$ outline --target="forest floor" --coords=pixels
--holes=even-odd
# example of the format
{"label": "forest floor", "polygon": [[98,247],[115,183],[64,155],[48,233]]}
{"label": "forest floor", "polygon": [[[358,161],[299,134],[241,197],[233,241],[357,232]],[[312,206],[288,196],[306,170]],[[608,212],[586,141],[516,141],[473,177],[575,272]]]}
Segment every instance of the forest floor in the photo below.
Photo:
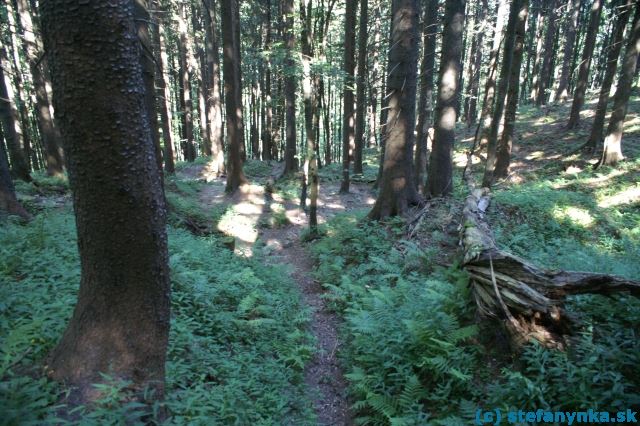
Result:
{"label": "forest floor", "polygon": [[[319,207],[320,237],[309,241],[307,215],[299,206],[300,181],[282,178],[267,193],[265,185],[279,164],[248,160],[243,169],[252,183],[231,198],[224,194],[224,180],[207,175],[205,159],[179,164],[177,175],[166,177],[165,186],[169,209],[169,245],[172,291],[172,326],[168,351],[165,407],[170,415],[167,424],[283,424],[287,425],[350,424],[459,425],[473,423],[478,408],[565,411],[594,408],[612,411],[640,408],[640,341],[637,334],[640,306],[630,295],[570,297],[565,308],[581,322],[568,351],[555,351],[531,344],[514,353],[494,321],[478,318],[466,275],[459,267],[458,242],[462,207],[467,191],[460,178],[475,129],[460,123],[455,151],[455,191],[451,198],[432,200],[406,218],[373,223],[363,220],[376,198],[370,186],[377,172],[378,150],[367,149],[364,175],[354,177],[351,194],[339,194],[340,164],[322,167]],[[511,176],[495,185],[489,216],[499,246],[546,268],[610,273],[639,279],[640,267],[640,97],[633,96],[625,125],[623,150],[628,159],[617,166],[592,170],[596,157],[571,153],[587,138],[593,111],[585,109],[581,125],[570,133],[563,128],[570,105],[556,105],[541,109],[525,106],[519,110]],[[71,418],[83,418],[86,423],[146,424],[157,414],[157,405],[148,411],[119,396],[128,384],[108,380],[102,387],[105,397],[91,407],[78,407],[65,417],[65,389],[40,375],[42,361],[62,334],[75,303],[80,274],[75,225],[67,181],[35,175],[38,186],[17,182],[18,197],[35,218],[29,224],[8,218],[0,227],[0,424],[63,424]],[[474,178],[481,178],[483,153],[473,158]]]}

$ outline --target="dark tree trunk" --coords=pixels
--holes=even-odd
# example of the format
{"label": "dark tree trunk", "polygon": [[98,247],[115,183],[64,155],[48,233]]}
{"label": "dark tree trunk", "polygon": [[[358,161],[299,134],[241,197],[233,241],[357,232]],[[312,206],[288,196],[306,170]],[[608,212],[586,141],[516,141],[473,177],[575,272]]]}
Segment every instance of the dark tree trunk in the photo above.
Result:
{"label": "dark tree trunk", "polygon": [[[164,147],[164,165],[166,173],[173,174],[175,171],[175,167],[171,125],[171,112],[170,95],[166,80],[165,71],[168,67],[168,62],[165,47],[164,24],[160,13],[156,15],[157,28],[152,32],[154,47],[156,55],[156,76],[157,96],[160,100],[159,105],[161,120],[162,132]],[[158,7],[157,1],[153,2],[154,7]]]}
{"label": "dark tree trunk", "polygon": [[361,174],[363,171],[363,152],[365,132],[366,90],[365,92],[366,84],[367,56],[368,52],[367,46],[368,42],[368,33],[367,29],[368,23],[368,0],[360,0],[360,8],[358,46],[357,83],[356,108],[356,126],[353,170],[354,174]]}
{"label": "dark tree trunk", "polygon": [[[271,57],[270,56],[265,59],[265,76],[263,92],[264,92],[265,113],[263,125],[263,160],[268,161],[272,159],[273,129],[273,121],[272,91],[271,67],[272,69]],[[271,0],[266,0],[265,9],[266,7],[266,15],[265,20],[266,24],[265,35],[265,49],[268,53],[271,49]]]}
{"label": "dark tree trunk", "polygon": [[70,184],[72,188],[82,274],[78,299],[72,318],[58,346],[52,352],[48,364],[51,377],[79,387],[81,398],[89,399],[96,394],[91,384],[102,381],[100,373],[107,373],[115,378],[133,382],[135,390],[142,392],[146,387],[156,391],[155,397],[162,398],[170,317],[169,308],[170,289],[166,229],[166,212],[161,179],[157,166],[145,104],[143,79],[139,63],[139,45],[135,32],[132,1],[126,0],[71,5],[65,0],[49,0],[41,3],[43,34],[51,70],[55,106],[67,154]]}
{"label": "dark tree trunk", "polygon": [[640,3],[636,2],[633,23],[625,49],[624,59],[621,65],[621,72],[614,97],[614,104],[605,139],[604,144],[603,154],[597,166],[606,165],[614,165],[625,158],[622,153],[622,134],[630,96],[638,60],[640,53]]}
{"label": "dark tree trunk", "polygon": [[599,98],[594,119],[589,138],[585,146],[588,151],[594,152],[602,139],[609,95],[616,72],[620,53],[622,49],[624,34],[633,6],[633,0],[625,0],[624,6],[619,11],[613,34],[612,42],[610,43],[605,74],[600,91]]}
{"label": "dark tree trunk", "polygon": [[472,57],[469,58],[470,64],[468,82],[469,87],[468,98],[465,104],[466,121],[468,126],[475,124],[477,117],[477,99],[479,94],[479,90],[481,71],[484,36],[484,32],[481,28],[486,18],[488,6],[487,0],[482,0],[477,7],[476,20],[478,28],[476,28],[472,45]]}
{"label": "dark tree trunk", "polygon": [[501,124],[504,110],[504,106],[508,88],[511,68],[513,61],[515,40],[516,38],[516,28],[521,12],[522,3],[527,0],[513,0],[511,5],[505,38],[503,60],[501,66],[496,98],[491,123],[488,141],[486,166],[483,181],[483,186],[487,187],[491,186],[493,179],[493,171],[495,167],[498,139],[499,128]]}
{"label": "dark tree trunk", "polygon": [[[380,191],[375,204],[368,216],[370,219],[377,220],[392,216],[405,214],[409,206],[421,201],[414,185],[412,157],[414,141],[418,53],[419,49],[419,34],[418,30],[419,14],[418,0],[392,0],[392,34],[389,54],[387,83],[389,112],[386,127],[386,143],[382,179],[380,183]],[[461,32],[465,13],[463,12],[459,23]],[[447,3],[461,3],[464,11],[464,2],[451,1]]]}
{"label": "dark tree trunk", "polygon": [[418,105],[418,124],[416,146],[415,165],[414,169],[415,173],[415,184],[418,191],[423,194],[425,187],[425,178],[427,163],[429,130],[433,122],[433,82],[436,42],[438,2],[437,0],[430,0],[427,5],[425,13],[424,23],[422,27],[423,35],[423,55],[420,76],[420,91]]}
{"label": "dark tree trunk", "polygon": [[49,101],[46,89],[46,83],[44,75],[40,67],[42,53],[37,40],[35,29],[32,23],[30,11],[30,6],[28,0],[17,0],[16,3],[24,33],[25,50],[33,80],[33,89],[35,94],[36,104],[36,114],[43,144],[46,152],[46,158],[47,174],[51,176],[58,175],[63,173],[63,158],[61,148],[61,144],[57,137],[57,132],[55,128],[53,119],[51,115]]}
{"label": "dark tree trunk", "polygon": [[589,71],[599,26],[603,0],[594,0],[591,9],[590,16],[590,20],[578,73],[577,83],[575,88],[573,101],[567,128],[570,129],[576,128],[580,120],[580,112],[584,103],[588,80]]}
{"label": "dark tree trunk", "polygon": [[505,0],[499,0],[495,29],[492,48],[489,59],[488,69],[488,73],[485,84],[484,97],[479,126],[482,126],[476,137],[476,144],[478,141],[481,148],[487,144],[491,127],[491,121],[496,89],[496,81],[498,69],[498,57],[502,40],[503,20],[504,16],[507,12],[508,6]]}
{"label": "dark tree trunk", "polygon": [[534,102],[538,97],[539,79],[540,75],[539,70],[541,66],[543,51],[543,44],[544,22],[545,18],[543,0],[537,0],[534,4],[536,20],[536,26],[534,39],[534,43],[531,44],[531,49],[529,53],[534,58],[533,65],[529,73],[528,80],[529,89],[530,89],[529,101]]}
{"label": "dark tree trunk", "polygon": [[28,213],[17,200],[13,183],[9,170],[9,166],[6,152],[4,148],[2,128],[0,126],[0,212],[5,212],[11,215],[17,215],[28,221],[31,217]]}
{"label": "dark tree trunk", "polygon": [[187,15],[186,4],[183,3],[178,14],[179,37],[178,42],[180,99],[182,130],[182,147],[184,159],[190,162],[194,161],[196,156],[195,151],[193,131],[193,104],[191,94],[191,84],[192,64],[190,60],[190,42],[187,25]]}
{"label": "dark tree trunk", "polygon": [[355,83],[354,72],[355,68],[356,18],[357,0],[346,1],[344,41],[344,71],[343,108],[342,143],[342,179],[340,193],[348,193],[350,184],[349,167],[351,156],[355,143],[355,122],[354,99],[354,87]]}
{"label": "dark tree trunk", "polygon": [[556,8],[558,0],[547,0],[546,4],[547,10],[547,28],[544,39],[542,64],[539,71],[539,75],[537,80],[538,84],[536,91],[537,95],[534,102],[539,106],[547,103],[548,96],[547,90],[550,86],[550,82],[553,72],[552,62],[553,56],[556,31],[556,21],[557,17]]}
{"label": "dark tree trunk", "polygon": [[517,23],[515,29],[515,40],[512,63],[510,68],[506,108],[504,119],[504,125],[502,133],[497,149],[497,159],[495,169],[493,172],[493,178],[507,177],[510,162],[518,104],[520,89],[520,73],[525,47],[525,38],[526,24],[528,13],[529,0],[517,0],[521,2]]}
{"label": "dark tree trunk", "polygon": [[228,174],[226,188],[227,193],[233,193],[241,186],[247,183],[243,170],[241,149],[244,145],[244,131],[242,113],[242,96],[239,67],[241,59],[238,55],[237,45],[240,41],[238,37],[236,14],[235,10],[238,6],[237,0],[221,1],[221,13],[224,59],[224,81],[226,116],[229,152],[228,165]]}
{"label": "dark tree trunk", "polygon": [[556,92],[555,99],[564,102],[569,98],[568,85],[569,87],[570,68],[575,45],[578,20],[580,9],[580,0],[567,0],[566,34],[562,62],[561,74]]}
{"label": "dark tree trunk", "polygon": [[285,24],[284,32],[285,44],[287,52],[286,56],[285,73],[285,86],[284,90],[285,98],[286,122],[285,141],[285,166],[284,173],[287,174],[297,171],[298,167],[296,159],[296,82],[295,62],[294,60],[295,50],[294,19],[294,4],[293,0],[283,0],[283,17]]}
{"label": "dark tree trunk", "polygon": [[12,171],[16,177],[27,182],[31,181],[28,165],[22,149],[20,145],[19,136],[16,130],[16,124],[18,121],[18,113],[13,102],[13,96],[9,92],[9,82],[4,73],[5,64],[7,64],[7,58],[5,49],[0,42],[0,117],[7,145],[11,158]]}
{"label": "dark tree trunk", "polygon": [[208,115],[207,120],[209,124],[209,130],[208,134],[212,157],[212,172],[216,175],[224,174],[225,169],[223,139],[222,104],[220,93],[221,88],[220,75],[220,61],[218,49],[219,44],[216,29],[216,14],[215,5],[212,0],[204,0],[204,18],[205,46],[207,77],[209,82],[208,87],[208,94],[206,98]]}

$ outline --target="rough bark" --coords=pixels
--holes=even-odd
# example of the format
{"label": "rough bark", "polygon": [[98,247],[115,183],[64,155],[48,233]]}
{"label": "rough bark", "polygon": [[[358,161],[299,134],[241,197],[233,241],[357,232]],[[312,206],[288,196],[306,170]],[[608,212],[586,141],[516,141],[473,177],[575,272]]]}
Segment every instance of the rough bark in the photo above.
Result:
{"label": "rough bark", "polygon": [[625,119],[639,55],[640,55],[640,4],[636,2],[636,7],[632,26],[625,49],[624,59],[621,65],[621,72],[614,97],[614,104],[605,139],[602,157],[596,167],[603,165],[614,165],[625,158],[622,153],[622,137]]}
{"label": "rough bark", "polygon": [[354,92],[355,80],[354,76],[355,66],[356,20],[357,0],[346,2],[345,22],[344,33],[344,61],[343,65],[344,75],[343,102],[342,147],[342,179],[340,193],[348,193],[350,184],[349,167],[352,153],[355,143],[355,127]]}
{"label": "rough bark", "polygon": [[293,0],[283,0],[283,18],[285,23],[284,36],[285,46],[287,50],[285,64],[285,86],[284,90],[285,100],[286,120],[285,143],[285,165],[284,174],[294,173],[298,168],[296,157],[296,81],[295,60],[294,62],[295,48],[294,19],[294,4]]}
{"label": "rough bark", "polygon": [[241,59],[238,55],[237,45],[240,41],[238,37],[236,14],[235,10],[238,6],[237,0],[220,2],[221,12],[224,59],[223,63],[224,71],[224,81],[226,116],[229,153],[228,154],[228,174],[226,186],[226,191],[230,193],[234,192],[241,186],[247,183],[243,170],[241,149],[244,145],[244,131],[241,86],[239,68]]}
{"label": "rough bark", "polygon": [[577,28],[580,5],[580,0],[567,0],[565,41],[562,62],[561,72],[555,96],[556,101],[565,102],[569,98],[568,85],[569,87],[570,68],[575,45]]}
{"label": "rough bark", "polygon": [[495,103],[491,121],[491,125],[488,139],[487,156],[485,171],[483,178],[483,186],[490,187],[493,181],[493,172],[495,168],[498,140],[499,127],[502,123],[502,120],[507,92],[509,85],[510,73],[513,62],[514,51],[516,35],[516,26],[520,21],[520,17],[526,11],[528,12],[528,7],[522,10],[523,3],[528,0],[513,0],[511,4],[505,39],[503,58],[501,66]]}
{"label": "rough bark", "polygon": [[72,189],[82,273],[78,299],[73,315],[61,340],[49,356],[48,369],[51,377],[78,386],[81,399],[93,399],[98,396],[91,384],[101,381],[101,372],[133,383],[133,390],[141,391],[146,387],[156,391],[154,397],[162,397],[169,324],[169,279],[165,203],[160,174],[156,163],[144,98],[144,88],[139,61],[139,46],[135,31],[132,2],[128,0],[80,4],[63,0],[49,0],[41,3],[43,35],[51,70],[55,107],[67,154],[69,178]]}
{"label": "rough bark", "polygon": [[36,116],[41,134],[42,142],[46,152],[46,158],[47,174],[51,176],[55,175],[59,175],[63,173],[63,157],[61,148],[61,144],[57,137],[57,133],[50,110],[50,105],[46,88],[46,82],[45,77],[41,69],[41,64],[42,51],[39,40],[36,37],[37,32],[32,23],[30,7],[28,0],[17,0],[16,4],[24,34],[23,36],[25,49],[32,77],[33,88],[36,101]]}
{"label": "rough bark", "polygon": [[612,40],[610,44],[607,59],[606,71],[603,79],[593,124],[592,125],[589,138],[584,146],[589,152],[594,152],[602,139],[609,96],[612,84],[615,77],[618,63],[618,59],[623,45],[624,32],[632,12],[633,0],[625,0],[623,7],[620,9],[616,22]]}
{"label": "rough bark", "polygon": [[576,128],[580,120],[580,112],[584,103],[592,57],[596,42],[603,2],[602,0],[594,0],[591,7],[589,27],[588,27],[583,51],[579,68],[576,86],[574,92],[573,101],[567,128],[572,129]]}
{"label": "rough bark", "polygon": [[356,125],[355,140],[353,160],[354,164],[353,169],[354,174],[361,174],[363,171],[363,152],[365,132],[366,90],[366,79],[368,46],[368,33],[367,29],[368,23],[368,0],[360,0],[360,6],[359,28],[358,41],[358,49],[356,101]]}
{"label": "rough bark", "polygon": [[526,23],[528,15],[529,0],[520,0],[521,4],[515,31],[515,39],[512,64],[510,68],[507,98],[504,117],[504,125],[497,149],[497,156],[495,168],[493,172],[493,178],[499,178],[506,177],[508,173],[510,163],[519,97],[520,89],[520,73],[525,47],[525,39]]}
{"label": "rough bark", "polygon": [[0,126],[0,212],[4,212],[10,215],[17,215],[28,221],[31,217],[30,214],[26,211],[18,201],[16,197],[15,189],[11,178],[7,156],[5,149],[4,149],[2,128]]}
{"label": "rough bark", "polygon": [[637,297],[640,297],[640,282],[616,276],[593,273],[545,270],[498,248],[485,215],[490,202],[488,189],[472,189],[463,209],[463,220],[465,225],[461,235],[461,244],[464,254],[463,267],[469,275],[475,300],[481,316],[503,320],[515,346],[527,341],[536,340],[546,346],[561,348],[565,346],[567,337],[573,332],[574,320],[562,308],[567,295],[594,293],[607,295],[619,292],[628,292]]}
{"label": "rough bark", "polygon": [[433,121],[433,82],[436,44],[438,0],[430,0],[427,5],[425,13],[424,23],[422,27],[423,35],[423,55],[420,76],[420,91],[418,103],[418,124],[416,144],[415,164],[414,168],[415,174],[415,184],[418,191],[423,194],[425,187],[425,177],[427,169],[427,162],[429,130]]}

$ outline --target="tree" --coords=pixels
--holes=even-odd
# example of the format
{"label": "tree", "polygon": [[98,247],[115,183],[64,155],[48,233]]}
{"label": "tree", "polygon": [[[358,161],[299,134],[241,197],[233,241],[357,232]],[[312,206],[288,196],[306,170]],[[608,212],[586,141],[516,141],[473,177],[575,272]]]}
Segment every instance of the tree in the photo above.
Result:
{"label": "tree", "polygon": [[439,74],[439,82],[438,95],[435,113],[434,138],[428,172],[427,191],[428,195],[432,197],[444,196],[450,194],[453,189],[452,172],[453,174],[452,153],[455,135],[456,111],[457,96],[460,89],[458,83],[461,70],[462,34],[464,27],[465,0],[447,0],[445,4],[445,13],[443,25],[443,36]]}
{"label": "tree", "polygon": [[595,46],[600,20],[603,2],[600,0],[594,0],[591,7],[590,16],[590,20],[578,73],[576,86],[574,92],[574,96],[569,119],[567,126],[568,129],[574,129],[578,125],[580,118],[580,112],[584,103],[588,80],[588,76],[592,57]]}
{"label": "tree", "polygon": [[296,160],[296,115],[295,111],[296,107],[296,77],[294,57],[295,53],[294,16],[294,4],[293,0],[283,0],[283,18],[285,22],[284,35],[287,52],[285,68],[285,100],[286,120],[285,143],[285,166],[284,173],[286,174],[294,172],[299,168]]}
{"label": "tree", "polygon": [[242,113],[242,96],[240,70],[240,59],[238,55],[239,33],[237,26],[239,23],[236,19],[237,0],[221,1],[221,10],[224,58],[223,62],[226,117],[229,152],[228,165],[228,175],[226,189],[227,193],[232,193],[247,182],[243,169],[241,149],[244,145],[244,129]]}
{"label": "tree", "polygon": [[355,44],[356,12],[357,0],[346,1],[344,40],[344,61],[343,66],[345,78],[343,92],[342,160],[342,179],[340,193],[348,193],[350,184],[349,167],[351,156],[355,143],[355,130],[354,91],[355,80],[354,76],[355,66]]}
{"label": "tree", "polygon": [[481,0],[477,6],[476,11],[476,19],[477,25],[474,32],[471,51],[473,54],[473,58],[469,58],[470,64],[469,69],[470,73],[468,79],[469,83],[469,97],[466,99],[465,106],[466,121],[468,126],[475,124],[477,117],[477,100],[479,92],[483,51],[485,20],[488,8],[488,0]]}
{"label": "tree", "polygon": [[191,162],[195,160],[196,156],[194,141],[193,126],[193,104],[191,96],[192,85],[191,84],[191,76],[193,72],[193,68],[191,38],[188,33],[187,20],[187,10],[186,1],[180,4],[180,10],[178,14],[178,26],[179,36],[178,40],[179,76],[179,99],[181,112],[180,116],[182,127],[182,147],[184,159]]}
{"label": "tree", "polygon": [[419,192],[424,192],[424,187],[427,158],[427,144],[429,136],[429,129],[432,125],[433,117],[433,80],[436,44],[438,0],[430,0],[427,5],[425,13],[424,23],[422,27],[423,35],[423,55],[420,76],[420,90],[418,104],[418,109],[419,113],[416,145],[415,168],[415,178],[416,186]]}
{"label": "tree", "polygon": [[386,128],[385,147],[382,179],[380,185],[380,191],[375,204],[368,216],[370,219],[377,220],[396,215],[404,215],[410,205],[415,204],[421,201],[414,184],[412,165],[412,156],[414,141],[418,51],[419,33],[418,34],[419,9],[417,0],[394,0],[392,4],[392,43],[389,51],[387,84],[389,113]]}
{"label": "tree", "polygon": [[563,102],[567,100],[569,96],[568,88],[569,84],[570,70],[575,45],[578,22],[578,18],[580,10],[580,0],[567,0],[566,4],[567,8],[566,15],[567,30],[566,30],[561,72],[558,85],[556,90],[555,99]]}
{"label": "tree", "polygon": [[357,90],[356,101],[356,125],[355,140],[353,162],[354,162],[353,169],[354,174],[361,174],[363,171],[363,151],[365,132],[366,92],[365,94],[366,83],[367,55],[368,34],[367,30],[368,22],[368,0],[360,0],[360,11],[358,43],[358,54],[356,92]]}
{"label": "tree", "polygon": [[10,174],[8,161],[6,152],[4,148],[2,128],[0,126],[0,211],[19,216],[28,221],[31,217],[30,214],[26,211],[18,201],[16,197],[15,190]]}
{"label": "tree", "polygon": [[617,17],[615,26],[607,57],[607,61],[606,70],[601,87],[595,115],[589,138],[584,146],[589,152],[594,152],[602,138],[609,95],[616,72],[619,58],[623,43],[624,33],[626,27],[632,10],[633,4],[633,0],[625,0]]}
{"label": "tree", "polygon": [[169,280],[165,202],[145,105],[145,93],[139,61],[139,45],[136,37],[132,2],[125,0],[95,3],[71,4],[64,0],[48,0],[40,3],[44,43],[50,63],[55,106],[68,160],[69,181],[72,188],[82,274],[78,299],[73,315],[61,340],[50,355],[48,366],[51,377],[77,386],[83,399],[91,398],[92,384],[101,380],[100,372],[132,382],[134,389],[140,391],[148,385],[158,396],[162,395],[169,326]]}
{"label": "tree", "polygon": [[551,86],[550,82],[553,76],[553,69],[552,65],[555,54],[554,48],[556,40],[556,30],[557,12],[556,8],[558,0],[545,0],[546,5],[548,21],[544,40],[542,64],[539,70],[539,76],[537,80],[536,96],[535,101],[538,106],[545,104],[548,98],[547,88]]}
{"label": "tree", "polygon": [[622,153],[622,137],[625,117],[627,112],[628,103],[640,53],[640,4],[636,2],[636,8],[631,30],[629,36],[625,49],[624,59],[621,66],[621,72],[614,97],[614,104],[605,139],[602,157],[596,167],[603,165],[614,165],[625,158]]}
{"label": "tree", "polygon": [[498,85],[497,94],[492,117],[488,141],[486,166],[483,181],[483,186],[487,187],[491,186],[493,178],[493,172],[495,165],[497,150],[499,127],[501,123],[504,110],[505,101],[509,84],[509,78],[513,60],[516,35],[516,27],[519,20],[519,15],[522,15],[521,7],[524,0],[514,0],[511,4],[504,45],[504,52]]}

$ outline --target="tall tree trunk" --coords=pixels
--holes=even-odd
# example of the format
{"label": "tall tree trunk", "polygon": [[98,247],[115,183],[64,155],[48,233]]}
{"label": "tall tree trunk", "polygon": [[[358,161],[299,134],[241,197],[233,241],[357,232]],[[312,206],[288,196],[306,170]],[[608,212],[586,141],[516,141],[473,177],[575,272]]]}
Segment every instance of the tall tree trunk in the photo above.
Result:
{"label": "tall tree trunk", "polygon": [[31,218],[30,214],[26,211],[18,201],[16,197],[15,189],[11,177],[9,170],[9,166],[6,152],[4,148],[2,128],[0,126],[0,212],[6,212],[6,213],[19,216],[26,220]]}
{"label": "tall tree trunk", "polygon": [[476,141],[481,147],[487,144],[491,127],[492,113],[494,106],[494,101],[496,89],[496,81],[498,69],[498,57],[502,40],[503,26],[504,17],[508,10],[508,6],[506,0],[499,0],[493,43],[489,58],[488,73],[486,80],[485,87],[483,104],[479,126],[481,126],[480,132],[477,133]]}
{"label": "tall tree trunk", "polygon": [[170,291],[166,227],[166,211],[161,179],[156,163],[144,98],[144,88],[139,62],[139,45],[135,32],[132,1],[123,0],[95,3],[71,4],[65,0],[49,0],[41,3],[42,24],[46,51],[50,62],[55,106],[66,149],[70,181],[73,196],[82,273],[77,304],[63,337],[51,354],[48,365],[51,377],[79,387],[81,399],[96,396],[92,384],[102,380],[99,373],[108,373],[115,378],[133,382],[133,388],[141,393],[146,388],[156,391],[155,397],[162,398],[170,317],[169,306]]}
{"label": "tall tree trunk", "polygon": [[192,61],[190,59],[190,36],[188,33],[186,3],[182,3],[178,15],[178,25],[179,35],[178,42],[180,99],[182,130],[182,145],[183,155],[185,160],[191,162],[195,160],[195,151],[193,131],[193,104],[191,94]]}
{"label": "tall tree trunk", "polygon": [[476,7],[476,25],[474,28],[474,33],[471,50],[472,56],[469,57],[468,80],[468,96],[465,102],[465,120],[468,126],[475,124],[477,116],[477,99],[479,91],[480,76],[484,38],[484,29],[486,12],[488,8],[488,4],[487,0],[482,0]]}
{"label": "tall tree trunk", "polygon": [[601,87],[593,125],[592,124],[590,135],[585,147],[591,152],[595,151],[602,138],[609,95],[616,72],[619,58],[623,43],[624,33],[626,27],[633,8],[633,0],[625,0],[622,8],[620,8],[616,22],[612,40],[609,47],[610,49],[607,56],[607,63],[605,75]]}
{"label": "tall tree trunk", "polygon": [[534,102],[539,106],[546,103],[548,98],[547,90],[550,85],[550,80],[553,76],[552,60],[554,55],[554,47],[556,31],[557,14],[556,12],[557,0],[547,0],[546,4],[547,10],[547,28],[544,40],[542,65],[539,71],[539,76],[537,80],[538,84],[536,91],[537,95]]}
{"label": "tall tree trunk", "polygon": [[534,103],[538,97],[540,72],[539,72],[543,58],[543,42],[545,11],[543,0],[538,0],[535,2],[536,20],[536,27],[534,39],[535,43],[531,45],[532,50],[528,53],[535,57],[529,77],[529,86],[530,90],[529,101]]}
{"label": "tall tree trunk", "polygon": [[576,84],[573,101],[567,128],[572,129],[576,128],[580,120],[580,112],[584,103],[592,57],[596,42],[602,8],[603,0],[594,0],[591,9],[589,26],[587,32]]}
{"label": "tall tree trunk", "polygon": [[[264,86],[263,91],[264,95],[265,113],[263,128],[263,160],[270,161],[272,157],[273,131],[273,124],[272,87],[271,71],[272,67],[271,57],[270,54],[265,60],[265,67]],[[266,21],[264,50],[270,52],[272,47],[271,36],[271,0],[266,0],[265,6],[266,10],[265,23]]]}
{"label": "tall tree trunk", "polygon": [[603,153],[597,167],[604,165],[614,165],[625,158],[622,153],[622,138],[624,123],[627,111],[629,99],[638,61],[640,54],[640,3],[636,2],[633,23],[625,49],[624,59],[621,66],[621,72],[614,97],[614,104],[605,139]]}
{"label": "tall tree trunk", "polygon": [[24,153],[20,145],[19,135],[16,129],[19,128],[18,112],[16,108],[10,82],[3,72],[8,62],[6,51],[0,40],[0,117],[11,160],[12,171],[16,177],[27,182],[32,181]]}
{"label": "tall tree trunk", "polygon": [[360,6],[359,28],[358,43],[358,54],[356,90],[356,127],[354,153],[353,162],[354,160],[353,170],[354,174],[361,174],[363,171],[363,152],[365,132],[366,90],[366,80],[368,45],[368,0],[360,0]]}
{"label": "tall tree trunk", "polygon": [[430,197],[438,197],[450,194],[453,189],[452,170],[453,172],[452,155],[455,134],[455,125],[456,121],[455,104],[457,97],[457,93],[460,89],[457,85],[459,74],[461,70],[460,60],[462,52],[462,32],[464,28],[464,16],[465,4],[464,0],[446,0],[442,48],[439,75],[439,88],[435,113],[434,140],[429,165],[427,187],[427,192]]}
{"label": "tall tree trunk", "polygon": [[427,149],[429,134],[429,130],[433,121],[433,82],[436,42],[438,2],[437,0],[430,0],[427,5],[425,13],[424,23],[422,27],[423,35],[423,55],[420,76],[420,91],[418,105],[418,125],[416,145],[415,165],[414,169],[415,173],[415,184],[418,191],[423,194],[425,187],[425,178],[427,163]]}
{"label": "tall tree trunk", "polygon": [[206,98],[207,104],[209,130],[208,134],[212,157],[212,172],[217,175],[223,174],[225,170],[223,138],[222,107],[222,103],[220,93],[221,88],[220,75],[220,61],[218,48],[219,44],[216,30],[217,16],[214,2],[211,0],[204,0],[204,16],[205,46],[207,77],[209,82],[208,87],[208,94]]}
{"label": "tall tree trunk", "polygon": [[350,184],[349,169],[351,158],[351,154],[355,144],[355,122],[354,99],[354,90],[355,80],[354,76],[355,64],[355,47],[356,37],[355,33],[356,23],[356,16],[357,0],[346,2],[344,37],[344,60],[343,65],[344,75],[343,102],[342,149],[342,179],[340,193],[348,193]]}
{"label": "tall tree trunk", "polygon": [[[419,34],[418,30],[419,14],[418,0],[392,0],[392,42],[389,50],[387,87],[389,92],[389,111],[386,129],[386,145],[382,179],[380,185],[380,191],[375,204],[368,216],[370,219],[377,220],[396,215],[404,215],[410,205],[415,204],[421,201],[414,185],[412,157],[414,141],[418,53],[419,49]],[[459,23],[461,32],[465,13]],[[450,1],[450,3],[461,3],[464,11],[464,2]]]}
{"label": "tall tree trunk", "polygon": [[509,84],[510,73],[513,60],[516,35],[516,27],[519,20],[519,15],[522,14],[521,8],[522,4],[525,0],[512,0],[506,32],[503,57],[499,79],[495,104],[491,121],[491,125],[488,142],[486,168],[483,179],[483,186],[487,187],[491,186],[493,179],[493,172],[495,165],[497,150],[499,128],[502,122],[505,101]]}
{"label": "tall tree trunk", "polygon": [[526,23],[528,14],[529,0],[516,0],[521,2],[518,14],[518,20],[515,29],[515,39],[512,64],[510,68],[506,108],[504,116],[504,126],[500,140],[497,149],[497,159],[495,167],[492,178],[499,178],[507,176],[510,163],[512,145],[517,112],[520,89],[520,74],[523,57],[525,49],[525,39]]}
{"label": "tall tree trunk", "polygon": [[[156,64],[157,68],[156,75],[157,96],[160,100],[159,105],[161,120],[162,132],[164,147],[164,165],[166,173],[173,174],[175,171],[175,166],[171,125],[171,112],[170,93],[166,82],[167,77],[164,72],[168,67],[168,61],[165,47],[164,24],[162,20],[161,13],[155,14],[157,25],[156,31],[152,31],[154,48],[156,55]],[[154,8],[160,7],[156,0],[153,3]]]}
{"label": "tall tree trunk", "polygon": [[575,45],[578,20],[580,9],[580,0],[567,0],[566,23],[566,30],[565,41],[560,78],[556,92],[555,99],[563,102],[567,100],[569,96],[568,88],[569,84],[570,70],[571,62]]}
{"label": "tall tree trunk", "polygon": [[294,4],[293,0],[283,0],[283,18],[285,22],[284,35],[286,50],[285,77],[285,107],[286,113],[285,152],[285,174],[295,172],[298,168],[296,157],[296,86],[295,63],[294,59],[295,51],[294,18]]}
{"label": "tall tree trunk", "polygon": [[237,46],[240,42],[237,29],[236,10],[238,6],[237,0],[228,0],[220,3],[221,9],[224,61],[223,60],[226,116],[229,152],[228,157],[228,174],[226,186],[226,192],[233,193],[241,186],[248,183],[243,171],[242,154],[241,148],[244,144],[244,129],[242,113],[242,95],[239,69],[241,59],[238,55],[238,50]]}
{"label": "tall tree trunk", "polygon": [[371,53],[372,59],[372,69],[369,75],[370,80],[369,87],[368,123],[369,130],[368,147],[371,148],[378,145],[377,111],[379,89],[380,67],[380,53],[381,31],[381,16],[377,7],[375,16],[374,33],[374,39],[373,48]]}
{"label": "tall tree trunk", "polygon": [[30,11],[30,6],[28,0],[17,0],[17,9],[19,13],[22,27],[24,30],[24,39],[27,59],[32,76],[36,101],[36,115],[41,133],[42,140],[46,153],[46,158],[47,172],[49,176],[63,174],[63,159],[60,142],[57,138],[57,135],[50,109],[49,99],[46,90],[46,83],[45,78],[40,68],[40,64],[42,53],[39,46],[39,42],[36,38],[36,32],[32,22]]}

